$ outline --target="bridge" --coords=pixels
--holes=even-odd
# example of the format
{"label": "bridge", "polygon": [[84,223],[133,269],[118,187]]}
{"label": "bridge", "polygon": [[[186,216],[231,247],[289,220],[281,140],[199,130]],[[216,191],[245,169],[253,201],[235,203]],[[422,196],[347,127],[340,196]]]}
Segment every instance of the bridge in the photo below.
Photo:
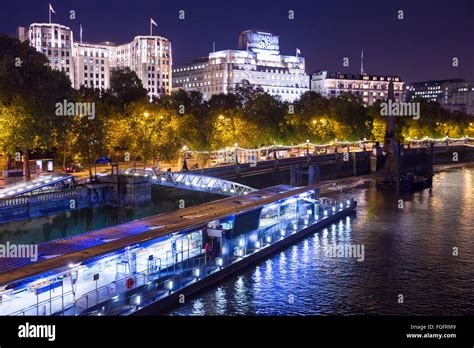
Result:
{"label": "bridge", "polygon": [[147,169],[127,169],[120,172],[124,175],[130,175],[148,177],[151,183],[159,185],[184,189],[218,194],[228,196],[234,196],[245,195],[257,190],[248,186],[219,178],[188,172],[172,172]]}
{"label": "bridge", "polygon": [[20,182],[9,185],[7,185],[0,189],[0,199],[6,199],[21,196],[51,192],[73,188],[75,183],[73,175],[57,174],[50,174],[46,175],[43,175],[35,179],[25,182]]}

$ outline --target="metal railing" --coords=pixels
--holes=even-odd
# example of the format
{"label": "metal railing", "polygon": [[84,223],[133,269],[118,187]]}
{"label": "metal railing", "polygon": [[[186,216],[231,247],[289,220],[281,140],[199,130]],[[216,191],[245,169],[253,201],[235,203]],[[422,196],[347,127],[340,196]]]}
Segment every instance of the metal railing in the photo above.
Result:
{"label": "metal railing", "polygon": [[155,170],[132,169],[128,169],[121,172],[121,174],[148,177],[153,184],[173,187],[203,192],[207,192],[229,196],[236,196],[250,193],[257,190],[248,186],[222,179],[214,177],[187,172],[171,172]]}

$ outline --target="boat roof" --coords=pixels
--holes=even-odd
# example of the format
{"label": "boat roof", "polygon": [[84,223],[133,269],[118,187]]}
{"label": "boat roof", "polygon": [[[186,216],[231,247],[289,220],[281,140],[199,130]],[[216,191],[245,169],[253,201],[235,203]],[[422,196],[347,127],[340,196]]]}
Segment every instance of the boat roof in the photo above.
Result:
{"label": "boat roof", "polygon": [[295,188],[285,185],[280,185],[238,196],[226,198],[195,206],[153,216],[118,225],[97,230],[49,242],[38,244],[38,261],[33,261],[29,258],[4,258],[0,260],[0,286],[4,286],[12,282],[73,264],[79,263],[85,260],[111,253],[126,247],[189,229],[198,228],[210,221],[223,218],[230,215],[239,213],[298,194],[307,192],[312,189],[316,189],[316,184],[299,188]]}

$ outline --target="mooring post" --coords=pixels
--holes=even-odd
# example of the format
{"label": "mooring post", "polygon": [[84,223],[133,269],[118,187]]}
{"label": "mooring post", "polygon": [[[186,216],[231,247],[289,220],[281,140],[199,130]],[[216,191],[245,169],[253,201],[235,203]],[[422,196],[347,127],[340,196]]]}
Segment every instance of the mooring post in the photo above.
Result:
{"label": "mooring post", "polygon": [[357,163],[356,152],[352,152],[351,155],[353,171],[353,175],[356,176],[357,176]]}
{"label": "mooring post", "polygon": [[430,177],[429,180],[429,186],[432,187],[433,170],[434,160],[434,144],[433,141],[430,145],[430,155],[429,172]]}
{"label": "mooring post", "polygon": [[401,159],[401,155],[400,144],[399,144],[395,146],[396,152],[396,185],[397,195],[399,194],[400,190],[400,175]]}

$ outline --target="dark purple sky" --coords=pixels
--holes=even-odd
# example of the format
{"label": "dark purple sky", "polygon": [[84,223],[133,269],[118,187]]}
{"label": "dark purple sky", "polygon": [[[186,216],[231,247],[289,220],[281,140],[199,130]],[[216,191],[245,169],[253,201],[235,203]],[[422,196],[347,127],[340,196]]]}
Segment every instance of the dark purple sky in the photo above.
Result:
{"label": "dark purple sky", "polygon": [[[293,55],[297,46],[306,59],[308,72],[323,70],[347,72],[358,72],[360,68],[360,50],[364,49],[365,71],[370,74],[398,74],[407,82],[435,79],[464,77],[474,81],[474,0],[300,0],[296,1],[266,0],[240,1],[222,0],[38,0],[2,0],[0,14],[0,32],[14,35],[16,26],[26,26],[33,22],[48,22],[48,3],[51,2],[56,12],[53,16],[53,21],[69,26],[75,31],[75,40],[79,39],[79,23],[84,27],[84,41],[90,42],[111,41],[121,43],[131,40],[134,35],[149,35],[149,18],[153,17],[160,27],[153,32],[172,40],[175,67],[188,62],[197,57],[203,56],[212,50],[212,42],[216,41],[216,49],[237,48],[238,36],[241,31],[248,29],[260,29],[272,32],[280,36],[281,53]],[[459,68],[452,68],[452,57],[459,57]],[[350,58],[350,67],[344,68],[341,61],[345,57]],[[76,20],[70,20],[68,16],[69,10],[76,10]],[[288,10],[295,10],[295,20],[288,20]],[[404,20],[397,20],[397,10],[404,10]],[[185,11],[185,20],[178,20],[178,13],[181,9]]]}

